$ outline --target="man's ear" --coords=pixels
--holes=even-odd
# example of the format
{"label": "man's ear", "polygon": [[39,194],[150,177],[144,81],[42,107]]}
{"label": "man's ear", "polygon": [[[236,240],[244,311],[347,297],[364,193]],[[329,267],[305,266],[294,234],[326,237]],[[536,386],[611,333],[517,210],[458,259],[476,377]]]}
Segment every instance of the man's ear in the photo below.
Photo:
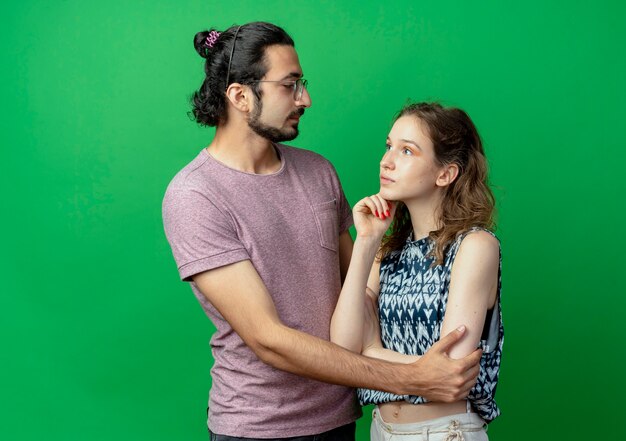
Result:
{"label": "man's ear", "polygon": [[228,101],[238,111],[246,113],[249,112],[252,107],[252,96],[251,98],[252,91],[246,86],[239,83],[231,83],[228,87],[226,93],[226,97]]}
{"label": "man's ear", "polygon": [[444,187],[450,185],[458,176],[459,172],[459,168],[457,164],[452,163],[446,165],[442,167],[437,177],[436,185],[440,187]]}

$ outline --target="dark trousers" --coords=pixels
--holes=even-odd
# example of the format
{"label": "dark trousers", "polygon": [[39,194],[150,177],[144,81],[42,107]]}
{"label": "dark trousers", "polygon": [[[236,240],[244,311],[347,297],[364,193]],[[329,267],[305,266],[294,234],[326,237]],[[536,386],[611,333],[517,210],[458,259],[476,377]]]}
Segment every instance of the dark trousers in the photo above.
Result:
{"label": "dark trousers", "polygon": [[356,423],[353,422],[320,434],[283,438],[274,438],[270,439],[266,438],[251,438],[235,437],[226,435],[216,434],[209,430],[210,441],[355,441],[355,435]]}

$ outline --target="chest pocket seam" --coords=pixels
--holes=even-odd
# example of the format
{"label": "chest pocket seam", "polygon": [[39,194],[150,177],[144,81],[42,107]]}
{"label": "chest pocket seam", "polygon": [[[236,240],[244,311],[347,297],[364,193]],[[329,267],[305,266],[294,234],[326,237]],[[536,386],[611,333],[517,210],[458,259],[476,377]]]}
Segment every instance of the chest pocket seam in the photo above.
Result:
{"label": "chest pocket seam", "polygon": [[321,203],[311,204],[312,209],[317,227],[321,246],[331,251],[336,252],[338,251],[338,244],[339,230],[337,210],[337,202],[335,198],[333,200]]}

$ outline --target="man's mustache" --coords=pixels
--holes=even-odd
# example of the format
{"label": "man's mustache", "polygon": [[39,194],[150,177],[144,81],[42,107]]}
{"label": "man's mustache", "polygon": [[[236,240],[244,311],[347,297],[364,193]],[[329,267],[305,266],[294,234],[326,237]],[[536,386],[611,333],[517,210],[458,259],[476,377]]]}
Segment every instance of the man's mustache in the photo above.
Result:
{"label": "man's mustache", "polygon": [[304,108],[300,108],[290,114],[288,117],[289,118],[297,116],[301,116],[303,115],[305,110]]}

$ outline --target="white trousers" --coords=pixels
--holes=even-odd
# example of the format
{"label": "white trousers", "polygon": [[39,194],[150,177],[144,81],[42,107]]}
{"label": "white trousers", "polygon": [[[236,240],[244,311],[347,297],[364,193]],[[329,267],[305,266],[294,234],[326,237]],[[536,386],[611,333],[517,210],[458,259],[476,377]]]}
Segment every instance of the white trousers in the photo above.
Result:
{"label": "white trousers", "polygon": [[370,433],[371,441],[488,441],[488,437],[484,428],[485,422],[475,413],[462,413],[424,421],[416,423],[400,424],[390,424],[383,421],[377,407],[373,411]]}

